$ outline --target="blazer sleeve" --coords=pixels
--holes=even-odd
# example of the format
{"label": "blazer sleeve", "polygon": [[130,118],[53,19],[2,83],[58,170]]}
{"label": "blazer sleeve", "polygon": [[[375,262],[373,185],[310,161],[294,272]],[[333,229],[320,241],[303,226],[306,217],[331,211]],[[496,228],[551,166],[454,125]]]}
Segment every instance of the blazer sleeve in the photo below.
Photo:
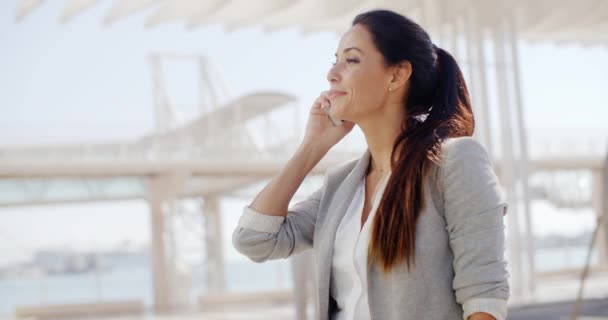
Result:
{"label": "blazer sleeve", "polygon": [[505,242],[503,217],[507,211],[507,204],[487,153],[483,146],[472,137],[461,137],[449,142],[443,150],[444,154],[442,169],[442,176],[444,209],[450,246],[454,255],[453,266],[455,272],[453,283],[457,302],[463,305],[464,319],[476,312],[486,312],[499,319],[506,319],[506,302],[509,296],[508,272],[504,258]]}
{"label": "blazer sleeve", "polygon": [[313,247],[313,237],[321,200],[324,194],[327,181],[326,175],[323,185],[305,199],[289,207],[286,217],[266,215],[246,206],[232,235],[232,243],[236,250],[256,262],[285,258]]}

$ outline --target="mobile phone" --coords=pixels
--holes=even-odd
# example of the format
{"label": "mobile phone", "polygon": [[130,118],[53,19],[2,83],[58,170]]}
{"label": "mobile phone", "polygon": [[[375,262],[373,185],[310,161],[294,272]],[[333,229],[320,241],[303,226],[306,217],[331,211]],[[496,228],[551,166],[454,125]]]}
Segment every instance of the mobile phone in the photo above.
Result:
{"label": "mobile phone", "polygon": [[330,106],[328,106],[321,109],[325,112],[325,113],[330,119],[334,125],[335,126],[340,126],[342,125],[344,121],[342,120],[337,119],[330,115],[329,109],[330,111]]}

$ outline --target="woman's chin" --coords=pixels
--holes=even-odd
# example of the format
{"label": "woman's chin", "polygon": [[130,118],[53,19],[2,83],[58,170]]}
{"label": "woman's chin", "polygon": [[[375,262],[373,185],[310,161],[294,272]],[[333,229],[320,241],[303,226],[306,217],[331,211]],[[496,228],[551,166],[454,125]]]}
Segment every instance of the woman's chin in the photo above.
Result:
{"label": "woman's chin", "polygon": [[334,118],[342,120],[351,121],[351,117],[352,118],[347,112],[341,112],[343,111],[339,109],[337,110],[333,110],[333,112],[330,111],[330,113]]}

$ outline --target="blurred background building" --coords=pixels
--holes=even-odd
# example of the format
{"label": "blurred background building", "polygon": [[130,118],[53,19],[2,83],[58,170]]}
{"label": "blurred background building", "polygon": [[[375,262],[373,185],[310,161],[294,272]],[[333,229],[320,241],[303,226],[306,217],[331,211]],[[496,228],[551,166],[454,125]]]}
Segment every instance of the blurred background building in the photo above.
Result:
{"label": "blurred background building", "polygon": [[[511,318],[531,319],[525,311],[536,306],[552,319],[551,311],[569,312],[579,294],[593,310],[583,308],[583,313],[608,316],[608,217],[601,226],[598,219],[608,210],[608,113],[606,91],[608,84],[608,1],[494,1],[454,0],[364,1],[272,0],[254,1],[68,0],[64,1],[16,0],[0,3],[0,254],[0,318],[85,317],[108,318],[123,314],[163,318],[176,315],[209,319],[304,319],[313,316],[311,258],[308,254],[258,265],[235,253],[230,237],[243,208],[292,154],[301,138],[312,101],[328,86],[325,78],[340,37],[356,14],[372,8],[388,8],[409,16],[430,32],[435,43],[453,54],[463,70],[471,93],[477,122],[475,137],[489,150],[509,202],[506,251],[512,283]],[[295,202],[318,188],[327,167],[362,155],[366,144],[357,128],[328,154],[296,193]],[[581,277],[588,258],[590,268],[582,291]]]}

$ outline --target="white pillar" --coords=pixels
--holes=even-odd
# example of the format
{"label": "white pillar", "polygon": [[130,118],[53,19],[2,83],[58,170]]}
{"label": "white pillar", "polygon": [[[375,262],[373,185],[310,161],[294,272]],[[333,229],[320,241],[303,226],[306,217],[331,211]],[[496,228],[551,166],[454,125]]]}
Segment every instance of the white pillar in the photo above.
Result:
{"label": "white pillar", "polygon": [[[608,267],[608,163],[605,163],[603,169],[593,171],[592,174],[592,203],[598,223],[603,223],[603,226],[598,227],[598,232],[597,247],[599,259],[598,264],[599,267]],[[603,220],[599,219],[603,216]]]}
{"label": "white pillar", "polygon": [[476,115],[476,127],[474,137],[478,138],[487,150],[491,158],[494,159],[493,144],[491,138],[489,108],[489,102],[487,85],[486,62],[484,50],[484,45],[483,28],[479,22],[475,8],[471,7],[467,12],[468,16],[465,20],[465,25],[468,43],[471,48],[467,52],[471,74],[474,75],[473,98],[472,102],[474,111]]}
{"label": "white pillar", "polygon": [[461,23],[460,17],[453,17],[449,25],[450,35],[450,52],[456,61],[460,64],[462,57],[460,50],[460,45]]}
{"label": "white pillar", "polygon": [[523,270],[523,263],[521,259],[522,251],[519,215],[519,205],[516,195],[516,172],[515,167],[514,147],[512,137],[511,117],[508,85],[508,81],[505,70],[504,29],[502,24],[498,24],[493,30],[497,87],[500,131],[502,160],[501,165],[501,183],[506,189],[507,201],[509,205],[509,213],[507,214],[509,234],[509,263],[512,269],[512,275],[511,283],[514,298],[525,298],[525,285],[526,279]]}
{"label": "white pillar", "polygon": [[156,179],[151,179],[149,194],[150,217],[151,255],[153,283],[154,311],[161,313],[166,312],[170,310],[169,285],[169,280],[168,269],[166,263],[164,233],[164,213],[163,206],[164,200],[162,196],[162,184]]}
{"label": "white pillar", "polygon": [[171,298],[170,269],[168,265],[165,236],[165,227],[164,214],[166,210],[166,204],[178,194],[182,186],[189,176],[188,174],[169,174],[167,175],[154,177],[150,178],[148,186],[148,201],[150,208],[150,223],[151,249],[153,284],[154,310],[159,313],[169,312],[171,308]]}
{"label": "white pillar", "polygon": [[202,212],[204,216],[204,231],[206,253],[207,261],[206,260],[207,274],[207,287],[210,292],[218,293],[226,291],[225,267],[224,258],[222,224],[219,204],[219,200],[217,196],[204,197]]}
{"label": "white pillar", "polygon": [[513,131],[517,133],[519,149],[518,170],[519,183],[521,194],[519,198],[523,205],[524,222],[525,227],[524,242],[526,244],[527,262],[528,262],[526,271],[528,275],[527,289],[532,296],[536,289],[535,278],[536,273],[535,260],[535,254],[536,250],[534,232],[532,225],[532,221],[530,204],[531,202],[530,195],[531,193],[529,183],[529,162],[527,127],[523,113],[522,83],[521,83],[518,47],[517,30],[515,23],[515,18],[512,17],[506,21],[508,25],[505,31],[509,36],[508,38],[511,50],[511,64],[513,93],[515,100],[514,108],[516,120],[516,126]]}

